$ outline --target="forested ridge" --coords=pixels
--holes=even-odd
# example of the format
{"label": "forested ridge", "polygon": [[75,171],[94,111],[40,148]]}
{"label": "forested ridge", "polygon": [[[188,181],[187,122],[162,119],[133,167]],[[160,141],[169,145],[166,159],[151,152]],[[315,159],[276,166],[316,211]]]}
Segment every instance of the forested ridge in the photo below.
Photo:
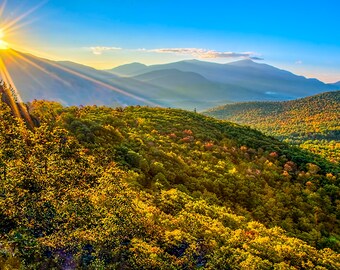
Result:
{"label": "forested ridge", "polygon": [[25,122],[14,116],[9,106],[0,102],[0,269],[91,269],[311,269],[340,269],[340,232],[339,221],[340,205],[339,170],[334,164],[300,149],[294,148],[250,128],[181,110],[141,107],[113,108],[92,106],[78,107],[64,107],[55,102],[35,101],[27,106],[36,128],[28,128]]}
{"label": "forested ridge", "polygon": [[238,123],[247,125],[292,144],[299,145],[303,148],[327,158],[331,161],[339,164],[340,160],[340,91],[334,91],[296,100],[283,102],[251,102],[230,104],[211,109],[203,114]]}

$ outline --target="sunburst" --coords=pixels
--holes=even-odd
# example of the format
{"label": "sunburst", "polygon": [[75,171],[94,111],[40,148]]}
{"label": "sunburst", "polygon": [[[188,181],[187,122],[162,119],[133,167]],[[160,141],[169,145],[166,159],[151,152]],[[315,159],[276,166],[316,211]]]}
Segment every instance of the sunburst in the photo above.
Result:
{"label": "sunburst", "polygon": [[[24,118],[31,127],[33,127],[33,123],[31,118],[25,106],[22,101],[21,97],[12,77],[6,66],[4,62],[2,53],[0,53],[0,76],[2,89],[5,93],[8,99],[9,104],[12,110],[14,115],[19,118]],[[0,8],[0,16],[1,20],[0,29],[0,51],[6,51],[5,54],[9,54],[13,51],[9,49],[11,45],[6,40],[6,34],[15,32],[17,30],[27,24],[22,22],[25,18],[41,6],[45,2],[43,2],[29,10],[17,17],[12,20],[4,19],[4,14],[7,2],[8,1],[4,0]],[[10,93],[9,88],[14,92],[14,96]],[[6,86],[3,86],[5,82]]]}
{"label": "sunburst", "polygon": [[[74,70],[61,65],[56,62],[51,61],[40,58],[39,61],[32,61],[32,58],[11,48],[20,48],[22,47],[6,40],[8,34],[12,35],[16,33],[17,30],[28,24],[27,20],[23,20],[46,2],[46,0],[22,14],[11,20],[4,19],[3,16],[5,10],[6,0],[5,0],[0,8],[0,16],[2,23],[0,23],[0,79],[6,83],[6,84],[11,86],[12,90],[15,94],[16,100],[12,97],[10,104],[15,115],[21,117],[23,113],[26,119],[33,125],[26,108],[20,96],[19,92],[11,75],[6,66],[5,56],[13,62],[15,62],[19,59],[33,67],[47,74],[56,80],[60,81],[66,85],[70,84],[51,71],[47,70],[45,66],[39,64],[40,61],[58,69],[88,81],[97,85],[140,101],[155,106],[159,105],[141,97],[125,91],[102,81],[100,81],[94,78],[78,72]],[[34,81],[38,80],[32,75],[28,74]],[[29,72],[28,70],[24,70],[25,73]],[[19,63],[17,68],[21,68]]]}
{"label": "sunburst", "polygon": [[1,28],[0,30],[0,50],[4,50],[9,48],[7,42],[6,42],[3,40],[5,36],[4,32]]}

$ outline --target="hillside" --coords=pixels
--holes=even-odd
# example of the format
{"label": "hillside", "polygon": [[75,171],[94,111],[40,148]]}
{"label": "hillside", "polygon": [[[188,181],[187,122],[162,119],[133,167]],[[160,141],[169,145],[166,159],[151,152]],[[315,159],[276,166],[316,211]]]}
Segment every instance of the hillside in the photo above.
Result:
{"label": "hillside", "polygon": [[338,90],[340,87],[340,81],[333,84],[334,85],[337,87]]}
{"label": "hillside", "polygon": [[147,67],[146,65],[139,63],[135,63],[137,62],[123,65],[117,67],[107,71],[109,72],[120,76],[133,76],[137,74],[143,73],[143,72]]}
{"label": "hillside", "polygon": [[[165,85],[171,89],[177,89],[182,92],[188,89],[188,94],[184,92],[184,94],[190,95],[195,93],[195,88],[201,87],[205,88],[206,92],[209,88],[215,88],[216,86],[211,82],[202,76],[196,73],[190,72],[184,72],[174,69],[169,70],[159,70],[141,74],[134,77],[137,81],[138,80],[146,82],[156,85]],[[194,87],[191,89],[187,87],[189,87]],[[200,93],[199,89],[196,90]]]}
{"label": "hillside", "polygon": [[3,62],[12,78],[24,102],[32,101],[35,99],[43,99],[60,102],[65,105],[97,105],[120,106],[133,105],[170,106],[158,98],[166,91],[164,89],[140,82],[132,79],[122,78],[107,72],[97,70],[93,68],[67,61],[53,61],[26,54],[13,50],[0,50],[0,58]]}
{"label": "hillside", "polygon": [[180,110],[142,107],[113,108],[93,106],[65,107],[55,102],[35,101],[27,106],[37,127],[29,129],[13,115],[6,103],[0,103],[0,162],[1,170],[0,193],[0,266],[10,269],[62,269],[213,269],[262,267],[267,268],[294,267],[298,269],[317,267],[334,270],[340,267],[340,219],[339,214],[340,188],[339,168],[324,160],[246,127]]}
{"label": "hillside", "polygon": [[133,79],[159,87],[167,88],[168,98],[175,108],[195,108],[198,110],[203,110],[212,107],[228,103],[232,100],[238,100],[243,98],[241,97],[246,97],[252,100],[257,100],[266,99],[265,95],[237,86],[213,82],[207,79],[203,76],[197,73],[186,71],[182,71],[175,69],[166,69],[162,70],[156,70],[132,77]]}
{"label": "hillside", "polygon": [[[298,144],[304,143],[302,146],[315,152],[320,153],[334,161],[340,161],[340,127],[339,123],[340,115],[340,91],[334,91],[292,101],[282,102],[256,102],[229,104],[209,110],[204,114],[222,119],[248,125],[283,140]],[[314,139],[317,142],[313,143]]]}

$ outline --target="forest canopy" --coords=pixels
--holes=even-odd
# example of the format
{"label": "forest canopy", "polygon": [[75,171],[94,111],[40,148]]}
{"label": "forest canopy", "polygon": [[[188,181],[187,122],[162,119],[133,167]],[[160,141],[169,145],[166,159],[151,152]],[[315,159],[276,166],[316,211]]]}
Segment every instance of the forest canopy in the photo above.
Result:
{"label": "forest canopy", "polygon": [[340,269],[340,229],[339,225],[340,195],[338,167],[328,161],[300,149],[288,145],[252,129],[181,110],[141,107],[113,108],[92,106],[64,107],[55,102],[35,101],[27,106],[35,126],[33,130],[13,114],[5,102],[0,103],[0,269],[144,269],[303,269],[317,267],[321,269]]}
{"label": "forest canopy", "polygon": [[207,111],[203,114],[249,126],[293,145],[298,145],[302,148],[322,156],[334,163],[340,164],[340,127],[339,123],[340,115],[340,91],[334,91],[296,100],[281,102],[250,102],[230,104],[214,108]]}

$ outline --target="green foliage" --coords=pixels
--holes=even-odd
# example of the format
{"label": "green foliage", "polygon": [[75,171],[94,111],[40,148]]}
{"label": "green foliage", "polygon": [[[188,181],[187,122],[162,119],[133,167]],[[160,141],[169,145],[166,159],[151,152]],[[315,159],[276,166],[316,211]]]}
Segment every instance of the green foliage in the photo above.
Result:
{"label": "green foliage", "polygon": [[288,157],[303,153],[252,129],[207,118],[201,115],[178,110],[136,107],[115,110],[103,107],[64,108],[54,103],[40,102],[31,103],[31,112],[41,125],[31,131],[13,116],[7,106],[0,104],[0,269],[90,269],[296,269],[317,268],[322,269],[338,269],[340,265],[339,246],[339,215],[340,203],[339,176],[333,172],[323,173],[327,168],[314,165],[308,156],[302,156],[302,163],[292,162]]}
{"label": "green foliage", "polygon": [[241,124],[245,124],[292,144],[299,145],[303,148],[327,158],[334,163],[340,163],[340,128],[339,124],[340,114],[340,91],[334,91],[313,96],[297,100],[284,102],[254,102],[230,104],[208,110],[205,114],[219,119],[223,119]]}

